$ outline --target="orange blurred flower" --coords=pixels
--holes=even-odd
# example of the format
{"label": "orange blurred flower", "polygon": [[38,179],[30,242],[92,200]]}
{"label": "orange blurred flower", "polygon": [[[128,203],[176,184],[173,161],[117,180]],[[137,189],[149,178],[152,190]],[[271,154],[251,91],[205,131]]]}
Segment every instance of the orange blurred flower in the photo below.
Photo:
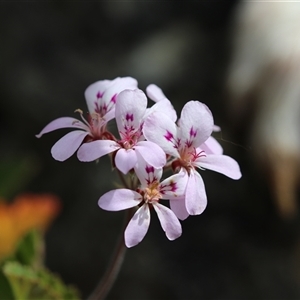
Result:
{"label": "orange blurred flower", "polygon": [[56,196],[48,194],[24,194],[15,198],[14,202],[10,203],[0,202],[0,261],[5,257],[13,253],[20,239],[29,231],[35,228],[43,231],[48,227],[50,223],[57,215],[60,210],[60,202]]}

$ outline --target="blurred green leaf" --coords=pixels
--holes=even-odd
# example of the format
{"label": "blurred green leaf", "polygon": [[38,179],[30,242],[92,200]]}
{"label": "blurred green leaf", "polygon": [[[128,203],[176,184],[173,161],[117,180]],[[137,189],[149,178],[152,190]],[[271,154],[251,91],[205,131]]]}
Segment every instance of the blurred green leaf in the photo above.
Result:
{"label": "blurred green leaf", "polygon": [[9,282],[7,278],[3,273],[2,268],[0,268],[0,299],[7,300],[13,300],[14,299],[13,295],[13,291],[12,290]]}
{"label": "blurred green leaf", "polygon": [[73,288],[65,285],[61,280],[61,279],[45,269],[41,269],[35,270],[31,267],[22,265],[17,262],[8,261],[4,264],[3,268],[3,272],[7,278],[10,284],[13,291],[14,297],[16,299],[44,300],[79,299],[78,292]]}
{"label": "blurred green leaf", "polygon": [[43,237],[41,232],[37,230],[31,230],[22,238],[15,252],[14,256],[16,260],[22,264],[27,265],[31,265],[36,267],[41,265],[43,258],[43,254],[44,244]]}

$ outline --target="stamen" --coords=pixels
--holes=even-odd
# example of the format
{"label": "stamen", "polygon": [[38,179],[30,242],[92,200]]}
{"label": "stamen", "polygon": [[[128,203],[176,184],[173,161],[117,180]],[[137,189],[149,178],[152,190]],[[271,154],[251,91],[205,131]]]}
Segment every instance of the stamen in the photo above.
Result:
{"label": "stamen", "polygon": [[83,117],[83,111],[81,109],[77,109],[73,112],[77,113],[75,112],[79,113],[81,118],[85,124],[89,127],[90,127],[90,125],[88,121]]}

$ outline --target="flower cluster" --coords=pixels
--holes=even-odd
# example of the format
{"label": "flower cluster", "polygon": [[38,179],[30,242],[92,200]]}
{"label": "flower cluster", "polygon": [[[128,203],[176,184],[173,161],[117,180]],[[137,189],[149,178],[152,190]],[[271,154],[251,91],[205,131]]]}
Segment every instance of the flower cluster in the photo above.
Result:
{"label": "flower cluster", "polygon": [[[37,137],[57,129],[70,127],[76,129],[63,137],[51,148],[52,155],[56,160],[63,161],[70,157],[77,151],[77,158],[82,162],[94,161],[107,154],[111,155],[113,166],[120,171],[121,176],[129,175],[130,181],[124,181],[125,186],[108,192],[99,199],[98,204],[102,209],[113,211],[128,209],[134,209],[134,213],[125,230],[125,243],[127,247],[132,247],[141,242],[147,232],[150,222],[150,210],[153,208],[168,239],[173,240],[179,237],[182,232],[180,221],[185,219],[190,215],[197,215],[203,212],[207,204],[205,187],[201,176],[197,170],[209,169],[223,174],[233,179],[238,179],[242,176],[238,163],[230,157],[223,154],[223,150],[220,144],[211,136],[212,132],[220,130],[214,123],[212,113],[205,104],[198,101],[189,101],[184,105],[179,120],[171,103],[165,96],[160,88],[152,84],[147,87],[146,94],[137,87],[137,81],[129,76],[112,80],[99,81],[89,86],[85,92],[85,96],[89,112],[85,120],[82,110],[76,110],[81,114],[82,121],[68,117],[59,118],[48,124]],[[117,138],[108,128],[108,122],[115,119],[119,133]],[[147,109],[147,96],[155,103]],[[169,208],[161,203],[162,199],[169,200]],[[170,176],[166,178],[166,172],[171,172]]]}

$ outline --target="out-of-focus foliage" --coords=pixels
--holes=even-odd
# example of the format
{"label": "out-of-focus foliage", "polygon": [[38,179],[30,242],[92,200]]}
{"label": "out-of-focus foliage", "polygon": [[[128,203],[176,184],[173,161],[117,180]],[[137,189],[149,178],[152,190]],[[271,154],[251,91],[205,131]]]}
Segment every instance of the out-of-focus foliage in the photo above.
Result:
{"label": "out-of-focus foliage", "polygon": [[69,287],[64,284],[59,277],[49,271],[42,266],[43,251],[41,251],[44,243],[42,234],[36,230],[31,230],[19,243],[19,245],[15,253],[5,260],[2,263],[0,271],[0,299],[72,299],[79,299],[78,293],[73,287]]}
{"label": "out-of-focus foliage", "polygon": [[38,300],[47,299],[79,299],[77,292],[74,288],[65,286],[63,282],[56,276],[47,270],[45,269],[40,269],[36,270],[30,266],[23,265],[18,262],[12,262],[8,261],[8,262],[4,264],[3,271],[9,282],[12,289],[13,293],[15,299],[40,299]]}

